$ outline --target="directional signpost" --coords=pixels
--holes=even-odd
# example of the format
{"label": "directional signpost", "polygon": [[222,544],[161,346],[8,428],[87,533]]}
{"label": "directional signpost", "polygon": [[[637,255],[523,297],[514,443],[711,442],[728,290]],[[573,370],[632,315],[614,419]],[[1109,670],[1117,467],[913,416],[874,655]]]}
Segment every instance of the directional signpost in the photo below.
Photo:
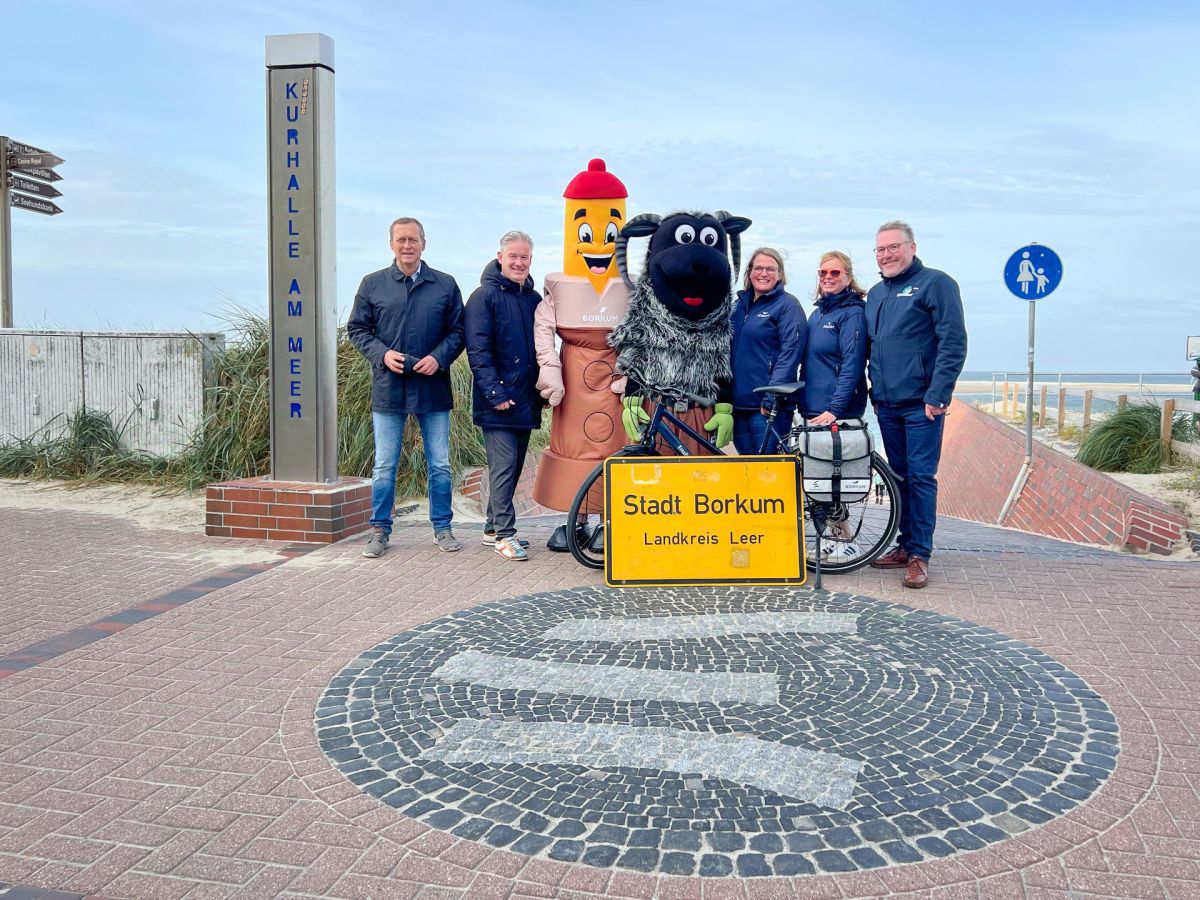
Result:
{"label": "directional signpost", "polygon": [[38,197],[32,197],[12,192],[10,196],[10,207],[29,210],[47,215],[56,215],[62,212],[62,209],[52,202]]}
{"label": "directional signpost", "polygon": [[62,209],[52,201],[63,194],[50,184],[63,178],[53,169],[64,162],[62,158],[41,148],[0,136],[0,327],[13,328],[11,229],[10,208],[16,208],[52,216],[61,213]]}
{"label": "directional signpost", "polygon": [[56,198],[62,196],[61,191],[51,185],[13,173],[8,176],[9,187],[13,190],[48,198]]}
{"label": "directional signpost", "polygon": [[1028,301],[1028,372],[1025,421],[1026,447],[1025,463],[1001,515],[1001,521],[1018,494],[1032,465],[1033,451],[1033,403],[1035,372],[1035,313],[1036,301],[1047,296],[1055,290],[1062,280],[1063,268],[1061,260],[1055,252],[1046,246],[1031,242],[1013,252],[1006,262],[1003,273],[1004,282],[1009,291],[1019,299]]}
{"label": "directional signpost", "polygon": [[25,168],[20,170],[22,174],[28,177],[51,183],[61,181],[63,177],[52,169],[42,168]]}

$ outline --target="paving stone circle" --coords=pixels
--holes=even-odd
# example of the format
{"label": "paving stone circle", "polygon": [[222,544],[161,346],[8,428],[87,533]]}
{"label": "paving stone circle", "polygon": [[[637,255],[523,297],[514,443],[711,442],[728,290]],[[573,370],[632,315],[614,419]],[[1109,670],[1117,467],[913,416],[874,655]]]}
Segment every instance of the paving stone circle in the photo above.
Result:
{"label": "paving stone circle", "polygon": [[396,636],[361,655],[333,678],[315,710],[316,737],[333,765],[364,791],[413,818],[463,838],[537,857],[654,873],[740,877],[854,871],[952,856],[1039,826],[1086,801],[1114,770],[1120,742],[1115,716],[1089,684],[1043,652],[990,629],[946,616],[851,594],[763,588],[683,588],[628,590],[581,588],[506,600],[455,613]]}

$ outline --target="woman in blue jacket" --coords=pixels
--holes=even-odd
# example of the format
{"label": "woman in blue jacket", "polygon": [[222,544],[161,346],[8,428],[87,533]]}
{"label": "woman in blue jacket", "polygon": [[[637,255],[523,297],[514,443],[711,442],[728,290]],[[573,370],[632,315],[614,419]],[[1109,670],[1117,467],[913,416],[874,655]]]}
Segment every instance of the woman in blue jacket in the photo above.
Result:
{"label": "woman in blue jacket", "polygon": [[867,339],[864,297],[866,293],[855,280],[850,257],[841,251],[829,251],[821,257],[817,275],[816,307],[809,317],[801,378],[805,381],[800,410],[809,424],[824,425],[841,419],[858,418],[864,415],[867,399],[866,365]]}
{"label": "woman in blue jacket", "polygon": [[[806,340],[803,311],[799,299],[785,291],[786,277],[782,255],[776,250],[764,247],[754,251],[746,271],[744,289],[738,292],[732,318],[731,366],[733,375],[734,443],[739,454],[758,454],[766,428],[771,399],[753,391],[756,387],[794,382],[798,367],[804,355]],[[768,453],[776,449],[768,446]]]}
{"label": "woman in blue jacket", "polygon": [[[805,384],[802,394],[801,413],[810,424],[827,425],[839,420],[860,418],[864,415],[867,399],[866,367],[867,339],[864,296],[867,292],[856,283],[850,257],[841,251],[830,251],[822,255],[817,274],[816,307],[808,319],[808,337],[801,376]],[[855,558],[860,551],[851,541],[844,524],[830,522],[830,535],[834,540],[827,542],[823,548],[827,558],[834,561]]]}

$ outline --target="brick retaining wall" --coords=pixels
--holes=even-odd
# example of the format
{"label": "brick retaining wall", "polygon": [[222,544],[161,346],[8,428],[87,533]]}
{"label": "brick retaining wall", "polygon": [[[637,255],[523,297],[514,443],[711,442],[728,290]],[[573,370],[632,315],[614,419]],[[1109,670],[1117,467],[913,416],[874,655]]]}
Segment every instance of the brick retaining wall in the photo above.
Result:
{"label": "brick retaining wall", "polygon": [[[1046,446],[1035,442],[1033,470],[1018,500],[1000,524],[1069,541],[1131,547],[1167,555],[1173,542],[1181,539],[1188,520],[1169,505],[1141,493]],[[1024,435],[1020,431],[956,399],[946,420],[942,459],[939,471],[939,513],[995,525],[1024,459]]]}

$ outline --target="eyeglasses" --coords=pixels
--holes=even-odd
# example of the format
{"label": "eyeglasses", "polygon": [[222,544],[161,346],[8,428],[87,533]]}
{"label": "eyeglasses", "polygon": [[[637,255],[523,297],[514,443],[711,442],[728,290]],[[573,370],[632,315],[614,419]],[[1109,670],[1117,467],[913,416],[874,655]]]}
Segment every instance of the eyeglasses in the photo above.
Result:
{"label": "eyeglasses", "polygon": [[769,266],[755,266],[751,268],[751,274],[777,274],[779,270],[777,267]]}
{"label": "eyeglasses", "polygon": [[843,270],[837,269],[826,270],[824,269],[819,269],[817,274],[822,279],[829,277],[837,278],[842,276],[844,274]]}
{"label": "eyeglasses", "polygon": [[875,255],[879,256],[888,253],[894,253],[898,251],[900,247],[913,242],[909,240],[875,248]]}

